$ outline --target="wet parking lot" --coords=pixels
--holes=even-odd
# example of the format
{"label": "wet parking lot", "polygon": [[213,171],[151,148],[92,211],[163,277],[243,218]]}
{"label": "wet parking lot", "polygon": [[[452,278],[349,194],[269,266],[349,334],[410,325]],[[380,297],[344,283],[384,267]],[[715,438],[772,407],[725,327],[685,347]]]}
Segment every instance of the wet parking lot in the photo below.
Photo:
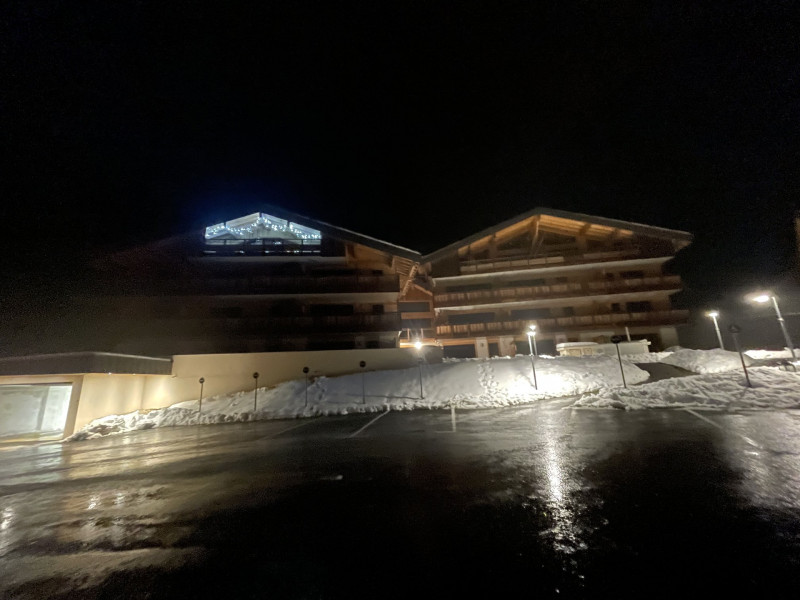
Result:
{"label": "wet parking lot", "polygon": [[640,597],[652,594],[729,594],[795,598],[800,578],[800,413],[789,411],[727,413],[663,410],[630,412],[568,409],[565,402],[546,402],[524,408],[459,412],[454,431],[450,413],[434,411],[377,413],[314,419],[152,430],[75,443],[0,446],[0,596],[22,598],[191,598],[250,597],[325,598],[433,596]]}

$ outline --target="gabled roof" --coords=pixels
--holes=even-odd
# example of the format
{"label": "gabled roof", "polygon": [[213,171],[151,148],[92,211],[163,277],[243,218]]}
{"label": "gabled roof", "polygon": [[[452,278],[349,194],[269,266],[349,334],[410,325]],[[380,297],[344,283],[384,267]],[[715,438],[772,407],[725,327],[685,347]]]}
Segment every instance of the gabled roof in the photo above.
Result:
{"label": "gabled roof", "polygon": [[423,257],[423,262],[430,262],[455,252],[459,249],[499,232],[520,222],[535,216],[548,216],[591,224],[613,229],[629,231],[639,235],[655,238],[675,241],[685,246],[692,242],[693,236],[688,232],[652,226],[626,221],[543,207],[538,207],[450,244]]}
{"label": "gabled roof", "polygon": [[381,251],[415,261],[421,261],[422,255],[417,251],[413,250],[365,235],[318,220],[291,212],[276,206],[259,204],[260,211],[287,221],[309,228],[338,239],[360,244]]}

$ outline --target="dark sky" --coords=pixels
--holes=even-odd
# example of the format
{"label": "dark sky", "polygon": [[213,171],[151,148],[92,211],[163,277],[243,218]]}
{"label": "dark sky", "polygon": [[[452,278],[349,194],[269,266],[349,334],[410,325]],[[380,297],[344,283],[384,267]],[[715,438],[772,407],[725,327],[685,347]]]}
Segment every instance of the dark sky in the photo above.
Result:
{"label": "dark sky", "polygon": [[79,266],[90,255],[254,212],[265,201],[425,252],[539,205],[689,230],[698,240],[678,265],[688,284],[709,295],[724,286],[762,278],[766,284],[790,267],[792,214],[800,189],[799,18],[794,2],[385,2],[134,2],[16,2],[2,15],[2,132],[7,151],[1,183],[6,265]]}

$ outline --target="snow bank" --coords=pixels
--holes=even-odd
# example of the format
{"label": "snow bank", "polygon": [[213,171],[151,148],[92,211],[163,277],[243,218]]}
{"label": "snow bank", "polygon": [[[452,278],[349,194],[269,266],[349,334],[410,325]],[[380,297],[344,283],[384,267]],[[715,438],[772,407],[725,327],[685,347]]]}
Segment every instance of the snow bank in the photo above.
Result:
{"label": "snow bank", "polygon": [[776,368],[762,367],[748,369],[753,387],[748,389],[741,367],[738,372],[718,373],[668,379],[629,388],[608,388],[581,398],[574,403],[576,407],[635,409],[677,407],[690,407],[718,409],[727,408],[800,408],[800,373],[788,372]]}
{"label": "snow bank", "polygon": [[[381,411],[388,409],[399,410],[445,408],[454,404],[461,408],[484,408],[509,406],[547,398],[575,395],[596,390],[609,385],[619,385],[621,378],[616,357],[539,357],[536,362],[538,390],[534,389],[529,356],[485,360],[460,360],[422,366],[424,398],[420,398],[418,369],[367,372],[338,377],[320,377],[308,386],[308,406],[305,405],[306,390],[304,380],[287,382],[270,389],[262,388],[258,390],[258,406],[254,411],[254,391],[248,391],[204,399],[201,414],[196,399],[156,410],[104,417],[90,423],[68,439],[79,440],[128,431],[158,427]],[[625,362],[625,376],[629,384],[646,381],[648,373]],[[362,376],[366,398],[362,399]]]}
{"label": "snow bank", "polygon": [[622,355],[622,359],[634,363],[648,363],[661,362],[666,358],[672,355],[672,352],[649,352],[647,353]]}
{"label": "snow bank", "polygon": [[738,353],[719,349],[707,350],[680,349],[663,358],[661,362],[669,364],[702,374],[719,373],[741,369],[741,362]]}

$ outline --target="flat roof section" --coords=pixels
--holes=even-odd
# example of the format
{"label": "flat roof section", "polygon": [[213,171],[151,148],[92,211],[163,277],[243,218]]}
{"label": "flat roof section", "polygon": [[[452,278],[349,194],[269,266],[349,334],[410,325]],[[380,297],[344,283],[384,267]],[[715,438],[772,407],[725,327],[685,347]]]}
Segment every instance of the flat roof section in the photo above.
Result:
{"label": "flat roof section", "polygon": [[100,373],[171,375],[172,371],[172,359],[101,352],[76,352],[72,353],[46,354],[0,358],[0,375],[37,375]]}

